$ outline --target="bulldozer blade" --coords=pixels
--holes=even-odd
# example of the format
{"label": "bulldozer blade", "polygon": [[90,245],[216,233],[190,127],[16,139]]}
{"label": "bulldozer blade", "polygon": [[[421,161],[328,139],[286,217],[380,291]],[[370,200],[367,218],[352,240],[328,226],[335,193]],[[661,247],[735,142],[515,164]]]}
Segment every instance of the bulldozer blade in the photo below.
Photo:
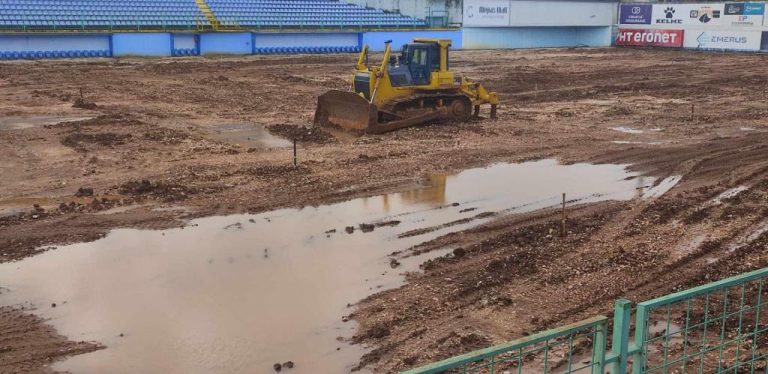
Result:
{"label": "bulldozer blade", "polygon": [[369,132],[372,128],[376,126],[378,119],[378,110],[376,106],[370,103],[364,98],[352,92],[348,92],[332,90],[318,97],[318,102],[314,120],[315,126],[337,126],[342,128],[359,132]]}

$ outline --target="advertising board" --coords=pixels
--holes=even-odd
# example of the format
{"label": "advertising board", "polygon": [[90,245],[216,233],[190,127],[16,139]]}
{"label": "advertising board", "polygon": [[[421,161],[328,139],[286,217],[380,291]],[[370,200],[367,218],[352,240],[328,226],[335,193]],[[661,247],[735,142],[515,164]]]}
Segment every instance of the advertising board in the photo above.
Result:
{"label": "advertising board", "polygon": [[711,3],[713,4],[654,4],[652,10],[652,20],[651,24],[658,25],[674,26],[693,25],[706,26],[721,25],[723,20],[724,4]]}
{"label": "advertising board", "polygon": [[619,23],[628,25],[651,24],[652,18],[652,4],[621,4],[619,11]]}
{"label": "advertising board", "polygon": [[628,46],[642,46],[665,47],[676,47],[678,48],[683,46],[684,34],[684,30],[640,29],[632,29],[620,28],[615,41],[615,45]]}
{"label": "advertising board", "polygon": [[584,26],[611,26],[614,22],[616,7],[615,3],[553,0],[544,1],[534,0],[463,0],[463,26],[468,27],[541,27],[549,26],[556,27]]}
{"label": "advertising board", "polygon": [[740,28],[749,27],[759,27],[763,24],[765,8],[765,3],[725,3],[722,23],[726,26],[731,26]]}
{"label": "advertising board", "polygon": [[715,30],[702,30],[700,31],[688,31],[684,36],[684,47],[688,48],[705,49],[717,49],[747,51],[758,51],[761,47],[762,31],[747,31],[733,30],[729,31]]}
{"label": "advertising board", "polygon": [[506,27],[510,25],[510,0],[464,0],[463,11],[463,24],[467,27]]}

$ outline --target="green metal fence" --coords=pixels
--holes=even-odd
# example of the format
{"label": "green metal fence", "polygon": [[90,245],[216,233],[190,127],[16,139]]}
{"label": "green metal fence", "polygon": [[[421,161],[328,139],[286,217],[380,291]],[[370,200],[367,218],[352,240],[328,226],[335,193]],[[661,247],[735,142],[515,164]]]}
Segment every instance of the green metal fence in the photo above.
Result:
{"label": "green metal fence", "polygon": [[[638,303],[633,322],[631,303],[623,298],[615,303],[610,350],[607,338],[607,317],[599,316],[492,347],[468,353],[422,367],[409,370],[402,374],[460,373],[606,373],[697,373],[768,373],[768,275],[766,268],[640,303]],[[629,335],[634,324],[634,337]]]}

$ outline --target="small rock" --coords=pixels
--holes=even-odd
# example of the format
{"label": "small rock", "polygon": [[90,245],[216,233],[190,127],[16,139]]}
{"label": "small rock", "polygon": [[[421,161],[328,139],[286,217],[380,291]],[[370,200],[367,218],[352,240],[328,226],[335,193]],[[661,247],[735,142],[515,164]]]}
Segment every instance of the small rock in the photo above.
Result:
{"label": "small rock", "polygon": [[290,369],[294,367],[294,363],[292,361],[288,361],[282,364],[283,368],[285,368]]}
{"label": "small rock", "polygon": [[375,227],[375,225],[371,224],[362,223],[358,225],[363,233],[368,233],[374,231]]}
{"label": "small rock", "polygon": [[75,194],[76,197],[82,197],[93,196],[94,194],[94,189],[91,187],[80,187],[76,193]]}
{"label": "small rock", "polygon": [[396,268],[401,265],[401,263],[395,259],[393,258],[391,259],[390,260],[390,265],[392,269]]}
{"label": "small rock", "polygon": [[52,308],[56,308],[57,304],[56,303],[52,303],[51,306]]}
{"label": "small rock", "polygon": [[466,250],[460,247],[459,247],[455,249],[454,249],[453,253],[454,257],[459,258],[460,258],[466,255]]}
{"label": "small rock", "polygon": [[345,229],[345,230],[348,234],[352,234],[354,231],[354,227],[352,226],[347,226]]}
{"label": "small rock", "polygon": [[279,363],[275,363],[273,366],[274,371],[279,372],[282,370],[282,365]]}
{"label": "small rock", "polygon": [[95,110],[98,106],[94,103],[87,100],[81,97],[82,98],[77,98],[71,107],[78,108],[91,110]]}

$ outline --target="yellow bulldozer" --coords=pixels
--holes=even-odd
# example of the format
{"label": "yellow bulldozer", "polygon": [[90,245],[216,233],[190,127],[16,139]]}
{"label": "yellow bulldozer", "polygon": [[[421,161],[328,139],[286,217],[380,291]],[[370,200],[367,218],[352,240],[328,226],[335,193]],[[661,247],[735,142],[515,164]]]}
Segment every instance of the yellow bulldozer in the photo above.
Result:
{"label": "yellow bulldozer", "polygon": [[473,115],[478,116],[481,104],[491,104],[490,116],[495,119],[499,97],[479,84],[471,82],[461,74],[451,71],[449,67],[449,56],[450,40],[432,39],[415,39],[412,43],[404,45],[399,56],[392,56],[391,41],[385,42],[384,58],[379,66],[368,66],[368,45],[364,46],[358,58],[350,91],[331,90],[319,97],[314,122],[315,126],[333,126],[361,133],[382,133],[428,122],[451,119],[461,121],[467,120]]}

